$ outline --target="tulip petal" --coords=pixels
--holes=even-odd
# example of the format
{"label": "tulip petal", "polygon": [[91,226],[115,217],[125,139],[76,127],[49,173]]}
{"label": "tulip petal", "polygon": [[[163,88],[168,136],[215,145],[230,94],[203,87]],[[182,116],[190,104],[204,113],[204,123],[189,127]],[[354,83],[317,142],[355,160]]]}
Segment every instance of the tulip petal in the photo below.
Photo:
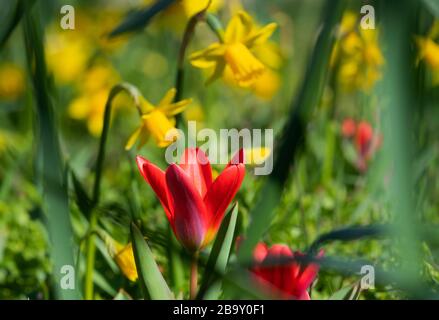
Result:
{"label": "tulip petal", "polygon": [[201,196],[203,198],[208,190],[212,183],[212,171],[209,160],[205,154],[201,149],[197,148],[187,148],[184,152],[182,156],[180,166],[188,175]]}
{"label": "tulip petal", "polygon": [[209,225],[209,233],[212,238],[218,229],[224,215],[225,211],[241,186],[245,173],[245,168],[243,164],[229,166],[223,171],[212,184],[208,190],[204,198],[204,202],[211,217],[211,221]]}
{"label": "tulip petal", "polygon": [[226,168],[230,167],[231,166],[241,164],[245,164],[245,151],[242,147],[241,149],[239,149],[231,159]]}
{"label": "tulip petal", "polygon": [[159,168],[141,156],[137,156],[136,161],[139,169],[142,175],[145,180],[151,187],[159,199],[164,209],[168,219],[173,227],[173,213],[172,208],[168,194],[165,177],[165,173]]}
{"label": "tulip petal", "polygon": [[266,244],[261,242],[257,244],[253,252],[253,258],[256,264],[257,263],[262,263],[262,262],[265,258],[268,252],[268,248]]}
{"label": "tulip petal", "polygon": [[[300,274],[298,276],[296,282],[296,286],[299,292],[302,292],[307,290],[307,289],[315,279],[318,273],[319,267],[319,265],[315,263],[312,263],[305,266],[302,266],[302,270]],[[322,257],[324,253],[323,251],[320,251],[317,257]],[[297,253],[295,254],[302,255],[301,253]]]}
{"label": "tulip petal", "polygon": [[173,208],[173,213],[175,233],[179,241],[189,250],[193,251],[199,249],[203,242],[207,229],[208,217],[204,203],[198,191],[193,184],[191,179],[187,173],[179,166],[172,164],[166,171],[165,175],[169,193],[169,198],[172,198]]}

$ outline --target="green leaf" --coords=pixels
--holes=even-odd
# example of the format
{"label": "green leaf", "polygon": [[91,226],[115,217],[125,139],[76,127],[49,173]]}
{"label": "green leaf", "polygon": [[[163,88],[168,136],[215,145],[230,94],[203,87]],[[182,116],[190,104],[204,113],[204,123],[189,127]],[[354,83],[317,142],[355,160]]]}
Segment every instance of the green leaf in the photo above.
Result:
{"label": "green leaf", "polygon": [[175,0],[160,0],[151,6],[142,10],[135,11],[128,14],[126,18],[115,28],[110,32],[109,37],[114,37],[123,33],[136,31],[146,26],[155,15],[169,7]]}
{"label": "green leaf", "polygon": [[35,99],[36,118],[35,131],[39,133],[36,139],[37,153],[35,157],[37,171],[36,173],[37,183],[43,199],[42,209],[46,215],[47,227],[51,242],[51,259],[53,263],[53,288],[57,299],[79,299],[78,289],[65,290],[60,286],[63,275],[61,271],[64,266],[74,266],[73,249],[73,233],[70,219],[66,177],[65,176],[65,167],[60,149],[58,132],[55,123],[54,107],[50,98],[51,94],[47,83],[48,79],[46,69],[43,42],[43,31],[30,7],[32,2],[25,2],[25,12],[23,28],[28,68],[33,87],[33,91]]}
{"label": "green leaf", "polygon": [[250,263],[253,249],[256,244],[270,225],[275,208],[279,203],[296,155],[302,148],[306,139],[305,130],[311,114],[318,104],[322,96],[325,82],[329,69],[328,65],[335,40],[335,29],[340,21],[346,2],[345,0],[327,0],[322,12],[324,16],[323,23],[311,56],[307,70],[297,97],[292,103],[289,118],[281,135],[276,159],[273,164],[273,170],[259,193],[259,197],[250,213],[251,219],[246,235],[238,254],[238,259],[242,265]]}
{"label": "green leaf", "polygon": [[116,295],[116,291],[111,285],[104,277],[103,275],[95,270],[95,271],[93,275],[93,280],[95,284],[99,287],[105,292],[111,296],[112,296]]}
{"label": "green leaf", "polygon": [[425,5],[432,13],[436,18],[439,18],[439,2],[436,0],[423,0],[423,1]]}
{"label": "green leaf", "polygon": [[212,248],[205,270],[203,277],[203,281],[198,294],[198,299],[217,299],[220,294],[220,283],[215,280],[215,274],[225,274],[226,269],[233,243],[237,218],[238,216],[238,202],[232,208],[228,215],[224,219],[218,233]]}
{"label": "green leaf", "polygon": [[150,249],[137,226],[133,223],[131,223],[131,234],[136,265],[137,270],[139,275],[139,279],[143,288],[152,299],[159,300],[166,300],[173,299],[172,294],[155,261],[152,253]]}

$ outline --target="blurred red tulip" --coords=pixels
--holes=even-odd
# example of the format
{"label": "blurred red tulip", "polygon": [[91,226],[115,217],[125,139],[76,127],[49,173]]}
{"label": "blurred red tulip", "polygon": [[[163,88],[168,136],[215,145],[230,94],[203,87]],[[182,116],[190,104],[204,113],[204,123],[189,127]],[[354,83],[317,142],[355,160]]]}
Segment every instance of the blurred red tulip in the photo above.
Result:
{"label": "blurred red tulip", "polygon": [[180,164],[171,164],[165,172],[141,156],[137,156],[136,161],[141,174],[157,195],[164,209],[168,219],[177,238],[189,251],[196,251],[205,246],[215,237],[224,216],[225,212],[241,185],[245,174],[245,167],[243,163],[243,150],[239,151],[219,176],[213,182],[212,175],[212,170],[208,159],[204,152],[197,148],[187,148],[184,153]]}
{"label": "blurred red tulip", "polygon": [[343,121],[342,128],[342,133],[344,137],[349,138],[353,138],[356,150],[358,155],[357,164],[357,168],[362,172],[367,171],[367,163],[370,159],[375,151],[381,146],[382,139],[382,135],[375,133],[370,123],[363,121],[357,123],[352,119],[348,118]]}
{"label": "blurred red tulip", "polygon": [[356,129],[356,124],[354,120],[350,118],[348,118],[344,120],[342,124],[342,133],[344,137],[349,138],[353,137],[355,135]]}
{"label": "blurred red tulip", "polygon": [[[292,252],[288,246],[277,244],[269,248],[263,243],[259,243],[254,250],[253,256],[256,264],[251,270],[255,276],[256,281],[263,287],[268,289],[277,296],[286,299],[311,300],[307,290],[317,276],[319,266],[314,263],[304,266],[295,261],[287,264],[277,265],[263,266],[264,263],[268,264],[275,259],[299,257],[304,255],[300,251]],[[322,250],[318,255],[320,258],[323,254]]]}

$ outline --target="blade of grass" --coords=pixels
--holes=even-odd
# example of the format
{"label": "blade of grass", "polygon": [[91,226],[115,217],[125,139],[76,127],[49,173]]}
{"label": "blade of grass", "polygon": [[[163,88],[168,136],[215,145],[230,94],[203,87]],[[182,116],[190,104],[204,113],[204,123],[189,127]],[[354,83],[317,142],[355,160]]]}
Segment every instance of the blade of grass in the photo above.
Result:
{"label": "blade of grass", "polygon": [[138,271],[140,283],[145,291],[145,296],[148,295],[153,299],[158,300],[166,300],[173,299],[172,294],[155,261],[151,251],[140,231],[134,223],[131,223],[131,234],[135,259],[136,267]]}
{"label": "blade of grass", "polygon": [[273,170],[259,194],[256,204],[251,211],[251,221],[238,255],[239,261],[244,264],[251,261],[251,251],[271,223],[273,210],[278,204],[281,198],[283,188],[286,182],[296,154],[303,145],[305,140],[305,128],[310,115],[320,100],[328,70],[328,65],[334,42],[335,27],[340,20],[345,4],[345,0],[327,0],[323,12],[325,16],[321,31],[318,36],[316,45],[313,51],[309,65],[298,96],[291,106],[291,113],[278,145],[277,156],[273,166]]}
{"label": "blade of grass", "polygon": [[235,228],[238,215],[238,203],[236,203],[225,217],[219,230],[207,262],[203,276],[203,280],[198,294],[197,299],[218,299],[220,292],[220,283],[215,280],[215,273],[224,274],[225,272],[234,240]]}
{"label": "blade of grass", "polygon": [[24,37],[29,70],[35,96],[37,121],[35,131],[38,135],[37,161],[41,160],[41,164],[37,164],[37,168],[43,170],[37,174],[42,191],[44,211],[47,217],[47,223],[51,244],[51,257],[53,264],[53,285],[56,298],[61,299],[79,299],[79,294],[76,289],[63,289],[60,284],[62,276],[61,268],[66,265],[74,267],[73,250],[74,245],[73,240],[72,228],[69,214],[68,199],[64,170],[55,121],[54,111],[47,84],[47,76],[44,53],[42,30],[35,17],[35,12],[30,10],[30,2],[25,10],[24,29]]}

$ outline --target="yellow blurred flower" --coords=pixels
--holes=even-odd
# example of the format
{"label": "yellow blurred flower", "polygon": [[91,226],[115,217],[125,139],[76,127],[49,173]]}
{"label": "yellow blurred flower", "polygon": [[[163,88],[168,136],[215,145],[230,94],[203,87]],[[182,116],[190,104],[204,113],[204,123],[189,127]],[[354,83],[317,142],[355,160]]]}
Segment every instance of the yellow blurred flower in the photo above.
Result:
{"label": "yellow blurred flower", "polygon": [[419,37],[417,38],[417,42],[420,52],[420,59],[425,61],[427,64],[432,70],[439,71],[439,44],[433,41],[432,39],[428,38]]}
{"label": "yellow blurred flower", "polygon": [[138,276],[133,250],[131,242],[124,246],[108,236],[107,235],[106,240],[107,249],[110,255],[114,260],[119,267],[122,272],[129,280],[135,282],[138,278]]}
{"label": "yellow blurred flower", "polygon": [[52,31],[48,33],[46,44],[46,59],[49,70],[53,72],[56,82],[63,84],[68,84],[78,80],[81,75],[85,71],[92,49],[86,38],[82,33],[74,32],[66,32]]}
{"label": "yellow blurred flower", "polygon": [[265,147],[258,147],[256,148],[246,148],[244,149],[245,159],[245,163],[251,166],[261,165],[270,155],[272,151],[271,148]]}
{"label": "yellow blurred flower", "polygon": [[233,16],[226,29],[224,36],[223,42],[214,43],[206,49],[193,53],[190,58],[192,65],[197,68],[206,69],[214,68],[214,72],[208,81],[210,83],[223,75],[226,67],[230,67],[234,79],[240,87],[249,87],[264,73],[266,66],[257,58],[251,50],[260,45],[265,43],[273,33],[277,27],[277,23],[271,23],[262,28],[257,28],[254,24],[252,19],[245,11],[241,11]]}
{"label": "yellow blurred flower", "polygon": [[147,141],[150,135],[152,135],[158,147],[167,147],[174,141],[178,139],[179,133],[175,126],[175,120],[174,116],[184,111],[185,107],[193,100],[189,99],[186,99],[173,103],[176,93],[176,89],[173,88],[168,91],[158,105],[154,106],[143,98],[142,105],[142,109],[141,124],[129,138],[125,147],[126,150],[131,149],[138,139],[139,143],[138,148],[141,148]]}
{"label": "yellow blurred flower", "polygon": [[[191,17],[205,9],[209,3],[209,0],[177,0],[161,13],[160,18],[160,24],[175,31],[179,31],[180,32],[184,31],[186,25]],[[208,8],[208,12],[215,12],[222,7],[224,0],[212,0]],[[144,5],[150,5],[156,2],[156,0],[144,0]]]}
{"label": "yellow blurred flower", "polygon": [[22,69],[16,65],[11,63],[7,63],[0,65],[0,99],[10,100],[14,100],[21,96],[24,91],[25,87],[25,81]]}
{"label": "yellow blurred flower", "polygon": [[349,11],[344,14],[338,33],[338,40],[335,46],[331,59],[331,65],[337,70],[337,78],[342,88],[348,91],[359,89],[365,91],[369,91],[381,77],[381,68],[385,61],[379,45],[377,29],[359,29],[358,15]]}
{"label": "yellow blurred flower", "polygon": [[418,36],[415,38],[419,53],[418,56],[418,61],[424,61],[427,66],[430,70],[432,74],[433,85],[439,85],[439,43],[436,41],[439,37],[439,20],[436,20],[433,24],[430,30],[426,36]]}
{"label": "yellow blurred flower", "polygon": [[[102,130],[105,107],[109,92],[111,88],[118,80],[118,76],[111,66],[104,64],[98,64],[85,71],[84,75],[80,78],[81,80],[78,84],[79,95],[71,102],[68,108],[68,113],[71,118],[78,120],[86,120],[89,132],[94,136],[99,136]],[[113,104],[113,109],[117,109],[121,106],[117,102]]]}

